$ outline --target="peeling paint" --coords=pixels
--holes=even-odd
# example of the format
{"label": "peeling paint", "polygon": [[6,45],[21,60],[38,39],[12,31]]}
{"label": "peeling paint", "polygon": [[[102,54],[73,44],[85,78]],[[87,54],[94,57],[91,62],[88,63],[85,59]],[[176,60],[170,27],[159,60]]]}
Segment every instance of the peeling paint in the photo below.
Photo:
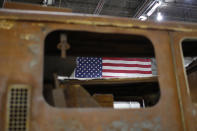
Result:
{"label": "peeling paint", "polygon": [[20,37],[21,39],[26,40],[34,41],[39,42],[40,40],[40,38],[39,37],[32,34],[21,34]]}
{"label": "peeling paint", "polygon": [[130,131],[140,131],[144,130],[153,131],[157,131],[162,130],[160,122],[161,122],[161,121],[160,117],[155,117],[152,121],[150,120],[146,120],[141,122],[137,122],[132,124],[132,129],[131,127]]}
{"label": "peeling paint", "polygon": [[66,23],[75,24],[82,24],[91,25],[106,26],[112,25],[112,26],[127,27],[133,27],[133,24],[129,23],[131,24],[127,24],[115,23],[102,22],[96,21],[91,21],[77,20],[70,19],[66,20]]}
{"label": "peeling paint", "polygon": [[37,60],[33,59],[30,63],[30,68],[32,68],[37,64],[38,64]]}
{"label": "peeling paint", "polygon": [[149,130],[153,129],[153,125],[152,122],[148,121],[142,121],[144,122],[135,123],[133,124],[131,129],[129,130],[132,131],[137,131],[135,130],[140,131],[144,129]]}
{"label": "peeling paint", "polygon": [[47,28],[44,26],[40,28],[43,33],[47,33]]}
{"label": "peeling paint", "polygon": [[14,26],[14,22],[9,21],[5,20],[1,20],[0,23],[0,29],[4,29],[9,30]]}
{"label": "peeling paint", "polygon": [[39,50],[40,45],[34,44],[30,45],[28,45],[28,48],[32,54],[36,55],[39,54],[40,50],[40,48]]}
{"label": "peeling paint", "polygon": [[[18,20],[20,18],[16,16],[9,16],[9,19],[16,20]],[[0,19],[7,19],[7,16],[0,16]]]}
{"label": "peeling paint", "polygon": [[39,54],[40,50],[39,47],[41,46],[37,45],[33,44],[34,45],[30,45],[28,46],[29,50],[33,55],[33,59],[31,61],[29,65],[31,69],[32,68],[39,63],[38,62],[36,55],[37,56]]}
{"label": "peeling paint", "polygon": [[44,27],[46,25],[42,23],[32,23],[33,27],[34,26]]}
{"label": "peeling paint", "polygon": [[197,114],[196,110],[194,108],[192,112],[193,116],[196,116]]}
{"label": "peeling paint", "polygon": [[65,21],[65,23],[74,24],[92,25],[101,26],[112,26],[124,28],[136,28],[147,29],[166,30],[181,31],[186,32],[190,32],[194,31],[193,29],[183,28],[170,28],[170,27],[168,28],[160,26],[162,27],[149,27],[146,25],[145,24],[135,25],[131,23],[124,23],[108,22],[95,21],[83,20],[79,20],[69,19]]}
{"label": "peeling paint", "polygon": [[59,119],[55,121],[55,126],[56,124],[55,129],[55,130],[60,131],[87,131],[79,121],[75,120],[70,120],[66,121],[66,122],[60,119]]}
{"label": "peeling paint", "polygon": [[39,124],[38,124],[34,121],[31,122],[32,126],[32,130],[35,131],[41,131],[40,126],[39,128]]}
{"label": "peeling paint", "polygon": [[65,21],[67,22],[65,23],[76,24],[87,24],[88,25],[93,23],[90,21],[85,21],[75,20],[69,19]]}
{"label": "peeling paint", "polygon": [[130,131],[142,131],[142,129],[138,128],[131,128]]}
{"label": "peeling paint", "polygon": [[149,129],[153,128],[153,124],[151,123],[149,122],[151,121],[146,120],[148,121],[145,121],[141,124],[142,128]]}
{"label": "peeling paint", "polygon": [[150,121],[142,121],[144,122],[134,123],[131,129],[129,130],[132,131],[138,131],[145,130],[152,131],[156,131],[161,130],[161,126],[157,124],[154,123],[154,124]]}
{"label": "peeling paint", "polygon": [[113,121],[108,127],[104,127],[104,131],[128,131],[129,130],[129,126],[127,122],[121,121]]}
{"label": "peeling paint", "polygon": [[141,131],[145,130],[150,131],[157,131],[162,130],[161,122],[161,118],[159,117],[155,117],[155,118],[151,120],[146,120],[138,122],[132,123],[131,123],[124,121],[114,121],[110,124],[108,125],[110,126],[104,126],[103,129],[105,131]]}

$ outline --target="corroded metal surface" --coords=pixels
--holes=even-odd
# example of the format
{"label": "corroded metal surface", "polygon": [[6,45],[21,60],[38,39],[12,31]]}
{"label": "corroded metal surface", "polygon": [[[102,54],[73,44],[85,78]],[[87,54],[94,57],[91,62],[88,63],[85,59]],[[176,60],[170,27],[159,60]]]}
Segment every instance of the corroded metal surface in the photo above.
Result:
{"label": "corroded metal surface", "polygon": [[[171,22],[169,22],[163,23],[143,21],[134,20],[126,18],[122,18],[107,16],[96,16],[85,14],[74,14],[62,12],[54,12],[40,11],[24,10],[26,11],[20,10],[0,9],[1,15],[0,19],[10,19],[15,20],[19,19],[24,20],[38,21],[53,22],[71,24],[81,24],[86,25],[105,26],[113,27],[128,28],[138,28],[145,29],[164,30],[178,31],[187,32],[196,31],[197,29],[196,24],[192,23]],[[53,18],[55,17],[56,19]]]}
{"label": "corroded metal surface", "polygon": [[[101,131],[113,131],[154,130],[171,130],[175,131],[186,130],[197,130],[197,108],[191,101],[187,88],[186,79],[184,74],[184,70],[180,48],[180,41],[186,37],[197,37],[197,25],[170,23],[162,24],[146,22],[138,22],[134,20],[119,18],[96,17],[92,16],[78,15],[63,13],[55,14],[57,13],[39,12],[30,12],[11,10],[1,10],[0,13],[0,70],[0,117],[0,126],[3,131],[5,128],[5,116],[4,114],[6,110],[5,105],[6,88],[12,84],[26,84],[32,87],[32,97],[30,127],[30,131],[60,131],[64,130],[72,131],[76,130],[81,131]],[[105,108],[100,109],[98,108],[79,109],[73,108],[69,109],[63,108],[55,108],[48,105],[45,101],[42,94],[43,69],[44,40],[48,33],[59,29],[63,30],[82,31],[105,33],[115,33],[137,35],[142,35],[150,39],[153,44],[157,61],[159,77],[158,77],[161,93],[161,97],[157,105],[150,108],[140,109],[132,109],[116,110]]]}

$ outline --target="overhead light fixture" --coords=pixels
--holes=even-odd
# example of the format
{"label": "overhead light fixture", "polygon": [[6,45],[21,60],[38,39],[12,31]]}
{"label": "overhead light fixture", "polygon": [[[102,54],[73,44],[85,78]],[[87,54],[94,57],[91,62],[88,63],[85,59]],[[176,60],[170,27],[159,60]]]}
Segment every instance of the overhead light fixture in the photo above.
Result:
{"label": "overhead light fixture", "polygon": [[156,9],[157,11],[157,9],[162,3],[162,1],[160,0],[154,0],[154,1],[147,9],[140,17],[137,18],[143,21],[147,20],[147,18],[151,16],[155,11]]}
{"label": "overhead light fixture", "polygon": [[152,8],[147,12],[147,16],[151,16],[156,9],[161,5],[161,1],[156,1],[156,2]]}
{"label": "overhead light fixture", "polygon": [[42,2],[44,6],[51,5],[53,5],[55,1],[56,0],[43,0]]}
{"label": "overhead light fixture", "polygon": [[157,21],[162,21],[163,19],[163,17],[160,11],[159,13],[158,11],[157,16]]}
{"label": "overhead light fixture", "polygon": [[147,16],[140,16],[139,19],[143,21],[147,20]]}

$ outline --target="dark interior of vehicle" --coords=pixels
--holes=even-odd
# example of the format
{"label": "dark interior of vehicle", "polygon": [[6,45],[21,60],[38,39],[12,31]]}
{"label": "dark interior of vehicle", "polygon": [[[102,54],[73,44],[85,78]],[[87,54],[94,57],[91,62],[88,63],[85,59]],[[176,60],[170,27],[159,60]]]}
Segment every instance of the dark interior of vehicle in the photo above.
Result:
{"label": "dark interior of vehicle", "polygon": [[[156,75],[152,75],[151,77],[122,78],[110,78],[106,79],[102,78],[96,79],[87,79],[79,80],[72,76],[76,67],[76,59],[79,57],[110,57],[114,58],[118,57],[123,58],[154,58],[154,49],[152,43],[146,37],[138,35],[119,34],[113,33],[114,34],[104,33],[91,32],[77,31],[55,31],[47,35],[45,42],[44,67],[44,80],[43,84],[44,88],[43,93],[46,101],[51,105],[57,107],[108,107],[113,108],[113,102],[137,102],[140,104],[140,108],[143,108],[153,106],[159,101],[160,96],[160,92],[158,80]],[[63,106],[60,102],[59,106],[56,101],[56,96],[61,96],[54,90],[62,90],[59,92],[63,92],[62,98]],[[58,79],[58,76],[66,76],[63,80]],[[65,42],[65,45],[60,45]]]}

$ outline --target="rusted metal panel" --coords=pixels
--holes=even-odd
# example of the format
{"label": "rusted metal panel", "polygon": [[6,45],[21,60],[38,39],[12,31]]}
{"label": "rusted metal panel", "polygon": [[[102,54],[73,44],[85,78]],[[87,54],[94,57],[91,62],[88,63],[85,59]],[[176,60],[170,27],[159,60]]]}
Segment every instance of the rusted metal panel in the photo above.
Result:
{"label": "rusted metal panel", "polygon": [[196,96],[197,92],[197,87],[196,89],[197,82],[197,78],[196,80],[197,76],[197,72],[195,72],[188,75],[188,80],[189,86],[192,91],[190,94],[191,94],[192,101],[196,103],[197,101],[197,94]]}
{"label": "rusted metal panel", "polygon": [[[120,18],[95,17],[91,16],[66,14],[59,14],[44,12],[28,12],[22,11],[0,10],[0,60],[1,65],[0,74],[0,117],[0,123],[1,129],[5,129],[5,98],[7,85],[18,83],[30,85],[32,88],[32,97],[30,126],[32,131],[46,130],[50,131],[59,130],[77,130],[84,131],[88,130],[92,131],[129,130],[178,130],[196,130],[197,128],[196,121],[197,123],[196,113],[197,109],[192,103],[187,92],[186,83],[179,44],[182,38],[187,37],[197,37],[197,25],[171,23],[163,24],[158,24],[147,22],[139,22],[132,20]],[[158,77],[161,93],[161,97],[158,104],[150,108],[140,109],[131,109],[117,110],[101,108],[89,108],[85,109],[67,108],[62,109],[49,106],[44,99],[42,93],[43,67],[44,41],[47,34],[52,31],[61,29],[62,30],[85,31],[107,33],[112,33],[129,34],[142,35],[150,39],[153,44],[157,61],[158,69]],[[169,36],[169,31],[173,31],[173,35]]]}
{"label": "rusted metal panel", "polygon": [[195,32],[185,33],[178,32],[174,32],[169,35],[171,35],[172,43],[172,48],[174,55],[175,62],[174,66],[176,74],[177,84],[177,88],[179,95],[180,109],[181,107],[182,116],[184,116],[182,120],[185,125],[185,129],[188,130],[196,130],[197,126],[195,123],[197,122],[196,113],[197,108],[195,104],[191,101],[189,88],[187,80],[187,77],[184,70],[183,61],[183,57],[181,43],[180,43],[183,39],[188,38],[196,38],[196,34]]}
{"label": "rusted metal panel", "polygon": [[[27,11],[19,10],[1,9],[1,19],[10,19],[15,20],[19,19],[24,20],[28,20],[41,22],[52,22],[59,23],[72,24],[76,24],[100,26],[116,27],[123,28],[134,28],[158,30],[168,30],[175,31],[188,32],[192,32],[197,31],[197,28],[195,23],[191,23],[173,22],[158,23],[158,22],[143,21],[133,20],[135,19],[122,18],[107,16],[102,16],[104,17],[99,16],[95,16],[87,14],[79,14],[75,13],[75,14],[60,12],[58,12],[36,11],[26,10]],[[56,19],[53,18],[55,17]]]}

